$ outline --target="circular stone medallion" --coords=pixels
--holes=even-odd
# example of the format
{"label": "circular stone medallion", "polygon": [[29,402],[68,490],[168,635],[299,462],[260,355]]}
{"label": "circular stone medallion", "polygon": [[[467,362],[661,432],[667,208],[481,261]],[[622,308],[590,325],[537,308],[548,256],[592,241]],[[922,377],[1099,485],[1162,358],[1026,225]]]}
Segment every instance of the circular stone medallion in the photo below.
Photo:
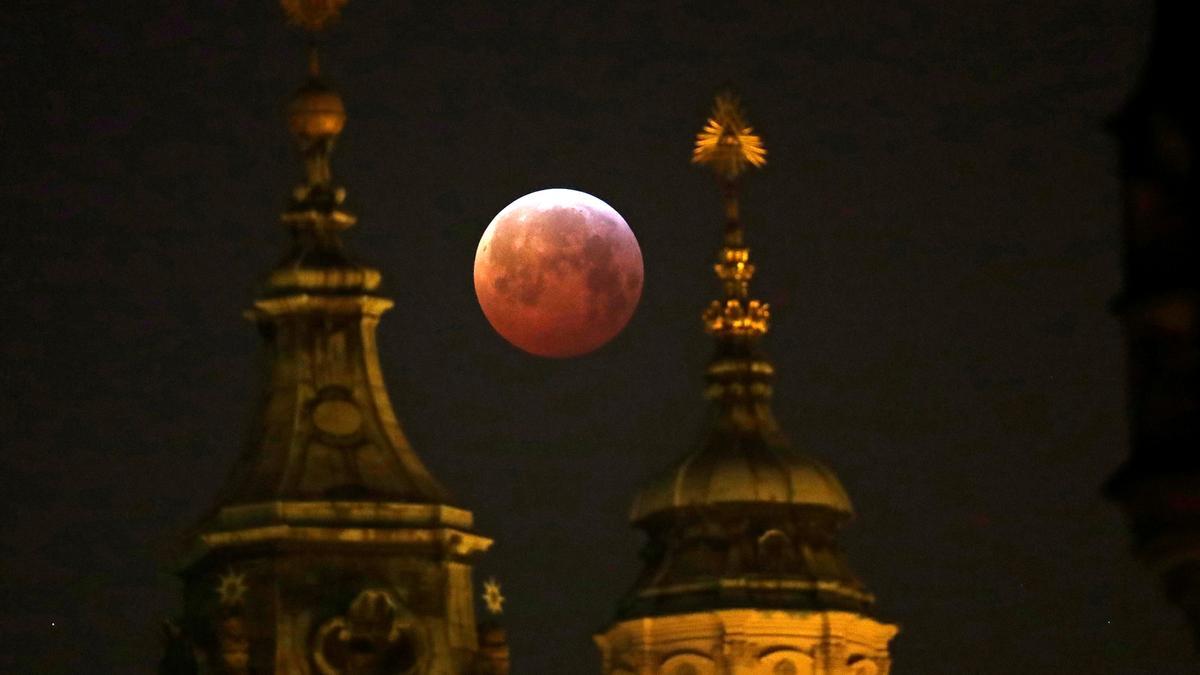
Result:
{"label": "circular stone medallion", "polygon": [[362,415],[357,406],[351,402],[339,399],[330,399],[321,402],[313,409],[312,420],[317,429],[325,433],[337,436],[349,436],[358,431],[363,422]]}

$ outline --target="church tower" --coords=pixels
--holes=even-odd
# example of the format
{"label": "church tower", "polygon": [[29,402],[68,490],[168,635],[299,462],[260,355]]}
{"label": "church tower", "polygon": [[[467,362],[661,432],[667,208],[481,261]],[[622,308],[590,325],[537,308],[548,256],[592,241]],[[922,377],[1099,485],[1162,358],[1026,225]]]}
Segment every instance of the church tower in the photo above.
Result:
{"label": "church tower", "polygon": [[631,592],[622,600],[615,623],[595,638],[602,654],[603,675],[886,675],[890,669],[889,643],[898,627],[876,621],[867,612],[874,599],[851,571],[836,541],[837,529],[852,517],[852,505],[835,474],[815,459],[790,448],[771,410],[773,367],[758,345],[768,328],[769,307],[750,297],[749,284],[754,273],[739,214],[738,186],[745,169],[765,164],[765,150],[732,98],[722,95],[694,147],[693,162],[709,166],[717,175],[726,209],[723,244],[714,267],[723,295],[702,314],[706,330],[715,337],[716,348],[705,374],[709,410],[702,445],[637,493],[630,520],[649,537],[642,553],[643,569]]}
{"label": "church tower", "polygon": [[[478,651],[471,564],[492,542],[473,531],[471,512],[452,505],[449,496],[418,458],[397,422],[383,381],[375,339],[376,324],[393,303],[378,293],[381,273],[356,261],[343,245],[342,232],[356,223],[344,206],[345,190],[334,181],[329,158],[346,119],[342,98],[321,81],[315,47],[311,54],[308,80],[289,103],[286,120],[303,156],[304,176],[282,217],[292,245],[247,313],[264,338],[264,388],[255,427],[219,498],[194,531],[181,573],[185,590],[184,612],[162,666],[162,672],[307,675],[419,673],[423,675],[460,675],[477,672]],[[282,0],[291,20],[314,33],[333,20],[344,0]]]}

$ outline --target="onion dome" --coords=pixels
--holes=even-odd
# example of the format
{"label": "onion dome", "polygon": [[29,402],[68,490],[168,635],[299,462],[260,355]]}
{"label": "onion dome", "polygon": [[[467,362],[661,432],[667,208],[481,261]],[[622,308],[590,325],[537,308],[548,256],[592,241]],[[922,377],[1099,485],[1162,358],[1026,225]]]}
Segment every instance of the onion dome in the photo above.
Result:
{"label": "onion dome", "polygon": [[820,461],[790,447],[772,413],[774,367],[759,348],[759,340],[769,329],[770,310],[767,304],[752,298],[749,286],[754,273],[738,209],[738,181],[746,169],[764,165],[766,150],[730,97],[720,97],[711,118],[697,140],[692,160],[714,170],[724,199],[725,230],[713,269],[724,292],[701,315],[706,331],[714,336],[716,348],[705,373],[708,415],[700,445],[638,491],[630,512],[632,522],[647,533],[648,541],[642,552],[643,571],[618,612],[622,619],[697,612],[724,608],[833,609],[863,612],[874,600],[850,569],[837,541],[837,530],[854,515],[851,503],[837,476]]}
{"label": "onion dome", "polygon": [[834,473],[817,460],[791,449],[778,427],[770,407],[774,367],[757,348],[758,339],[767,332],[770,313],[767,304],[750,298],[749,283],[755,271],[746,246],[738,205],[738,181],[746,169],[765,165],[766,151],[760,138],[746,122],[735,99],[721,95],[703,131],[698,135],[692,161],[709,166],[718,176],[725,202],[726,224],[723,245],[713,268],[722,285],[724,298],[712,302],[702,316],[707,331],[717,339],[717,350],[706,371],[706,395],[712,402],[707,436],[700,448],[639,491],[631,511],[631,520],[637,523],[669,509],[694,509],[726,504],[766,503],[812,506],[848,518],[854,512],[848,497]]}
{"label": "onion dome", "polygon": [[717,443],[710,443],[646,485],[639,492],[631,509],[630,520],[639,522],[652,518],[655,514],[674,509],[701,509],[726,505],[765,503],[813,507],[827,510],[842,518],[853,516],[852,504],[836,475],[820,461],[786,448],[753,443],[732,452]]}

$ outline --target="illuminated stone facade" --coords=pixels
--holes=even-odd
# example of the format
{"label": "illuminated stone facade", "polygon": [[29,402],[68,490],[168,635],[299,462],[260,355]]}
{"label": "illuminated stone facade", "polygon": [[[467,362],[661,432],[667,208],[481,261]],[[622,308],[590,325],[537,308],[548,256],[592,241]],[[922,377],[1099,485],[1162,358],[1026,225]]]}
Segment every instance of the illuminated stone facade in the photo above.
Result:
{"label": "illuminated stone facade", "polygon": [[614,625],[594,638],[602,653],[603,675],[886,675],[891,665],[888,644],[898,629],[868,616],[873,599],[850,569],[836,539],[837,530],[854,515],[851,503],[835,474],[821,462],[790,447],[772,411],[774,367],[759,348],[759,339],[768,331],[769,307],[750,296],[749,284],[754,274],[739,215],[738,182],[745,169],[765,163],[765,150],[731,98],[722,97],[696,144],[694,160],[715,169],[725,202],[726,227],[714,269],[724,294],[701,315],[706,329],[716,340],[716,351],[706,370],[706,396],[710,402],[703,444],[640,490],[633,505],[630,520],[647,534],[640,577],[621,604]]}
{"label": "illuminated stone facade", "polygon": [[[388,400],[375,343],[375,328],[392,302],[377,293],[382,275],[351,258],[339,235],[356,220],[343,206],[346,191],[334,183],[329,157],[347,117],[340,97],[321,83],[314,50],[310,79],[288,106],[288,123],[304,158],[305,178],[282,217],[293,243],[247,314],[265,340],[264,392],[256,425],[217,502],[193,530],[179,571],[184,583],[184,613],[171,627],[161,674],[407,675],[509,675],[507,633],[495,619],[476,626],[472,565],[492,541],[474,532],[471,512],[456,507],[409,446]],[[737,181],[745,168],[764,164],[766,152],[731,100],[723,98],[696,146],[695,161],[715,167],[721,182],[727,220],[723,247],[714,268],[725,292],[702,316],[718,347],[706,373],[710,431],[701,448],[640,491],[631,518],[648,535],[642,574],[609,629],[597,636],[605,675],[811,674],[886,675],[890,669],[888,646],[897,629],[867,616],[872,597],[851,571],[836,541],[836,531],[853,516],[850,501],[834,473],[814,458],[790,449],[771,412],[774,368],[757,347],[771,317],[766,304],[750,298],[751,265],[738,214]],[[285,0],[294,22],[315,29],[333,19],[344,0]],[[489,581],[484,598],[494,614],[504,601],[497,585]]]}
{"label": "illuminated stone facade", "polygon": [[597,639],[603,655],[603,672],[607,675],[817,675],[885,675],[891,670],[887,644],[897,630],[855,612],[745,609],[729,609],[637,619],[619,623]]}
{"label": "illuminated stone facade", "polygon": [[265,350],[264,394],[255,427],[216,504],[195,529],[181,571],[185,589],[184,616],[174,625],[161,673],[421,675],[507,674],[507,649],[501,628],[488,628],[486,649],[479,650],[471,564],[492,542],[473,531],[471,512],[456,507],[410,447],[391,408],[381,372],[375,340],[375,327],[392,302],[377,294],[380,272],[353,261],[339,235],[356,221],[342,206],[346,191],[334,184],[329,157],[346,118],[341,98],[319,82],[314,54],[311,80],[298,92],[288,109],[288,122],[304,158],[306,176],[281,219],[292,235],[291,251],[277,267],[248,315],[263,336]]}

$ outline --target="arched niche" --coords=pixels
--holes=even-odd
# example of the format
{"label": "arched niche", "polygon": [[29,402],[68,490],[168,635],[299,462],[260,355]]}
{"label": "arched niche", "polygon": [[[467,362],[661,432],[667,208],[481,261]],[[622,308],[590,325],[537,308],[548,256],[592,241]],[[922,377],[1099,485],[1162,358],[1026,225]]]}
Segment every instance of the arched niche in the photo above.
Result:
{"label": "arched niche", "polygon": [[759,655],[759,667],[755,672],[763,675],[813,675],[815,666],[814,658],[808,653],[791,647],[779,647],[766,650]]}
{"label": "arched niche", "polygon": [[850,657],[847,662],[849,675],[878,675],[879,671],[877,664],[863,656],[859,655],[855,655]]}
{"label": "arched niche", "polygon": [[664,659],[658,671],[660,675],[716,675],[716,665],[711,657],[697,652],[683,652],[669,655]]}

